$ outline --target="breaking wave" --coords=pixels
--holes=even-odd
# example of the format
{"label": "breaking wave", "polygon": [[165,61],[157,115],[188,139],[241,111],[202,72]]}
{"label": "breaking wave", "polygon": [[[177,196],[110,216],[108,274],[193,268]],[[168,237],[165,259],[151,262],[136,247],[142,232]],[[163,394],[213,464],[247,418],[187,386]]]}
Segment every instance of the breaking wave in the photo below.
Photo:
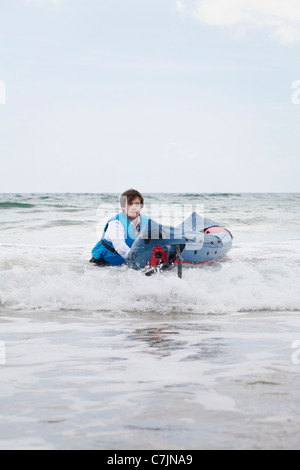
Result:
{"label": "breaking wave", "polygon": [[99,268],[91,265],[81,257],[82,246],[66,254],[66,250],[59,249],[25,247],[16,251],[14,247],[2,247],[0,267],[0,305],[13,310],[48,311],[71,310],[86,312],[108,312],[121,315],[135,313],[155,312],[161,314],[219,314],[246,311],[300,311],[300,293],[295,284],[300,277],[300,265],[292,261],[283,264],[280,259],[259,258],[248,256],[247,260],[240,257],[241,248],[234,251],[228,259],[214,264],[195,268],[185,268],[182,280],[178,279],[176,270],[147,278],[143,273],[130,270],[125,267]]}

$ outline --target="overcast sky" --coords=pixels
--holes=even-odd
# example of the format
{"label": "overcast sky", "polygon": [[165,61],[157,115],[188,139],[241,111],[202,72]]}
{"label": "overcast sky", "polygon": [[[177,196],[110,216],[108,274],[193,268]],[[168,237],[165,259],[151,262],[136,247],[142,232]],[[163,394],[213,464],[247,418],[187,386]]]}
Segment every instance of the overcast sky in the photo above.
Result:
{"label": "overcast sky", "polygon": [[91,0],[0,0],[0,192],[120,192],[132,186],[144,192],[299,192],[300,182],[300,77],[300,0]]}

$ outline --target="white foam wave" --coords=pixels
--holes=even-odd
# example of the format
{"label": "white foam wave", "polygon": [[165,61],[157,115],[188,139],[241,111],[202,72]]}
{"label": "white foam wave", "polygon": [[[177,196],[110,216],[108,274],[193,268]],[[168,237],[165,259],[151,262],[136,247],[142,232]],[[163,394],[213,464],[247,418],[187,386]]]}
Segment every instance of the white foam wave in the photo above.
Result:
{"label": "white foam wave", "polygon": [[78,310],[84,312],[111,312],[118,315],[133,312],[183,313],[218,314],[254,310],[289,311],[300,310],[300,292],[296,285],[296,281],[300,276],[300,265],[290,260],[285,263],[273,257],[247,259],[241,256],[242,248],[234,250],[227,261],[195,269],[184,269],[183,281],[177,278],[176,271],[147,278],[140,272],[131,271],[126,268],[97,268],[85,262],[81,247],[69,249],[63,248],[53,250],[49,248],[27,247],[20,248],[10,247],[1,248],[0,259],[0,306],[16,310],[57,311],[62,310]]}

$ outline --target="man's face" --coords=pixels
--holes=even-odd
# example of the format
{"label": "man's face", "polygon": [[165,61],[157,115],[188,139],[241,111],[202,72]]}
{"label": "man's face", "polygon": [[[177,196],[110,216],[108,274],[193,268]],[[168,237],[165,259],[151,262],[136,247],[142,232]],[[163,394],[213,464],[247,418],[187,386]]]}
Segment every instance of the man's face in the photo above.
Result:
{"label": "man's face", "polygon": [[134,200],[129,203],[127,202],[125,211],[128,218],[131,219],[136,219],[139,215],[141,211],[141,202],[139,197],[136,197]]}

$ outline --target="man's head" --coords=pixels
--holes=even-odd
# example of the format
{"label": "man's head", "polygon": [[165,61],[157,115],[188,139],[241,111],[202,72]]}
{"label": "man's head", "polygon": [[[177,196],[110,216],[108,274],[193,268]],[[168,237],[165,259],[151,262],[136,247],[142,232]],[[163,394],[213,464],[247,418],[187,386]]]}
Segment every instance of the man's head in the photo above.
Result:
{"label": "man's head", "polygon": [[139,215],[144,205],[144,199],[140,192],[137,192],[139,191],[133,189],[129,189],[122,194],[120,198],[120,203],[123,210],[127,216],[128,218],[133,220],[137,218]]}

